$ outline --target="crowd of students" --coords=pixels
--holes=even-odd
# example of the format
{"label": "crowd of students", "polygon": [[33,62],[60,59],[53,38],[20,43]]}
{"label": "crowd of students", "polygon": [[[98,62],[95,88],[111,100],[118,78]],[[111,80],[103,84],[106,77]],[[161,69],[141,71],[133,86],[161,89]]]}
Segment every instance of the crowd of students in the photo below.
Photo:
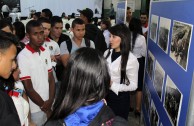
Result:
{"label": "crowd of students", "polygon": [[25,25],[20,22],[11,23],[7,18],[0,20],[0,100],[2,104],[0,104],[0,125],[19,126],[27,125],[34,126],[49,125],[85,126],[89,125],[94,126],[104,125],[127,126],[129,125],[127,121],[129,112],[131,111],[130,98],[130,91],[136,91],[136,102],[135,115],[139,117],[141,109],[141,101],[145,59],[146,53],[146,30],[142,31],[142,27],[148,27],[145,20],[143,25],[140,19],[133,18],[130,8],[127,9],[128,16],[127,19],[127,24],[117,24],[112,26],[108,18],[102,20],[100,24],[101,29],[92,23],[93,13],[91,9],[87,8],[82,10],[78,10],[80,13],[80,18],[75,18],[71,25],[70,31],[73,35],[62,34],[63,25],[62,18],[58,16],[53,16],[49,9],[43,9],[41,13]]}

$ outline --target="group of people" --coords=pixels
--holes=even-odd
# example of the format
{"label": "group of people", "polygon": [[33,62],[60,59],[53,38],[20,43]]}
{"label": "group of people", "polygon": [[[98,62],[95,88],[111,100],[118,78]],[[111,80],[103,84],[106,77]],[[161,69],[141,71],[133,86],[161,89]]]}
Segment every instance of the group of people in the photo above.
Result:
{"label": "group of people", "polygon": [[[141,21],[135,18],[131,18],[128,26],[125,24],[118,24],[113,26],[106,20],[102,20],[101,26],[106,25],[102,31],[92,23],[93,13],[91,9],[87,8],[82,10],[78,10],[80,13],[80,18],[74,19],[71,25],[71,31],[73,34],[72,38],[62,33],[63,25],[61,17],[57,16],[52,16],[52,12],[48,9],[43,10],[37,20],[31,20],[24,26],[21,22],[14,25],[6,20],[1,20],[0,29],[0,88],[0,101],[4,101],[0,106],[1,111],[0,120],[1,125],[12,125],[16,126],[23,125],[35,125],[39,126],[44,125],[48,126],[59,125],[75,126],[86,125],[98,126],[100,125],[125,126],[129,125],[127,121],[130,108],[130,91],[136,91],[141,94],[143,81],[145,54],[146,56],[146,40],[143,34]],[[140,113],[140,105],[135,109]],[[21,28],[17,28],[18,24],[21,24]],[[109,38],[106,37],[109,33]]]}

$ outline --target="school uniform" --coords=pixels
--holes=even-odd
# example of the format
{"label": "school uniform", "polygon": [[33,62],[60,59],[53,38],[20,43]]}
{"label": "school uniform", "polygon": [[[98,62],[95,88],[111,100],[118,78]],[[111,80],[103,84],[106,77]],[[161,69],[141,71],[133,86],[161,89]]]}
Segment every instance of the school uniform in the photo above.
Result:
{"label": "school uniform", "polygon": [[[109,67],[112,84],[111,85],[110,90],[106,98],[107,102],[107,105],[114,111],[116,115],[120,116],[126,119],[128,118],[130,100],[129,95],[129,91],[133,91],[137,89],[138,75],[139,64],[136,57],[130,52],[129,55],[127,64],[126,69],[126,75],[129,81],[129,85],[125,84],[120,84],[121,74],[121,65],[120,67],[121,61],[121,56],[120,52],[114,52],[113,48],[112,50],[111,48],[109,57],[107,58],[107,62]],[[109,50],[105,51],[104,55],[106,58],[108,51]]]}

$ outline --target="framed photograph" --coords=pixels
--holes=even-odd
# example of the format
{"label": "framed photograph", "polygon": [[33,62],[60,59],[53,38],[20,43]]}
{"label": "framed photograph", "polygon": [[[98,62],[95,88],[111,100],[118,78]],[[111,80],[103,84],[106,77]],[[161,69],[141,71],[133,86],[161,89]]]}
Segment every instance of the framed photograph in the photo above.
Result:
{"label": "framed photograph", "polygon": [[154,103],[152,99],[150,111],[150,122],[151,126],[158,126],[159,124],[159,115],[158,114]]}
{"label": "framed photograph", "polygon": [[145,108],[145,109],[147,113],[149,118],[150,103],[151,96],[146,83],[145,82],[144,87],[143,93],[144,93],[143,97],[143,101]]}
{"label": "framed photograph", "polygon": [[183,96],[179,89],[177,88],[175,84],[168,75],[167,77],[166,84],[164,104],[165,109],[173,126],[178,126],[179,117],[182,103]]}
{"label": "framed photograph", "polygon": [[153,74],[154,61],[155,59],[153,55],[150,51],[148,51],[147,62],[147,72],[151,80],[152,80]]}
{"label": "framed photograph", "polygon": [[149,27],[150,31],[150,37],[155,43],[157,39],[157,37],[158,25],[158,21],[159,17],[155,15],[151,15],[151,19],[150,28]]}
{"label": "framed photograph", "polygon": [[157,62],[159,61],[156,61],[155,65],[155,69],[154,74],[155,72],[154,79],[154,86],[157,93],[160,99],[161,101],[162,99],[162,93],[164,80],[165,74],[165,72],[161,65]]}
{"label": "framed photograph", "polygon": [[186,71],[187,71],[187,67],[188,63],[189,52],[191,41],[193,29],[193,25],[184,23],[182,22],[177,21],[173,21],[173,26],[171,45],[170,57],[180,66]]}
{"label": "framed photograph", "polygon": [[160,18],[159,24],[159,28],[158,43],[159,47],[166,53],[168,53],[168,50],[169,36],[171,24],[171,20],[167,18],[161,17]]}

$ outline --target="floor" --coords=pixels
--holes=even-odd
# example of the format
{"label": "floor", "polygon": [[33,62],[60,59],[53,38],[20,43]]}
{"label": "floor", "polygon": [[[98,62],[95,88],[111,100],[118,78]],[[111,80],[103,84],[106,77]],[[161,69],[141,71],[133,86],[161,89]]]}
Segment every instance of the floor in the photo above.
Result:
{"label": "floor", "polygon": [[143,121],[142,122],[140,118],[142,117],[135,117],[134,112],[130,112],[129,114],[128,121],[130,125],[128,126],[144,126]]}

